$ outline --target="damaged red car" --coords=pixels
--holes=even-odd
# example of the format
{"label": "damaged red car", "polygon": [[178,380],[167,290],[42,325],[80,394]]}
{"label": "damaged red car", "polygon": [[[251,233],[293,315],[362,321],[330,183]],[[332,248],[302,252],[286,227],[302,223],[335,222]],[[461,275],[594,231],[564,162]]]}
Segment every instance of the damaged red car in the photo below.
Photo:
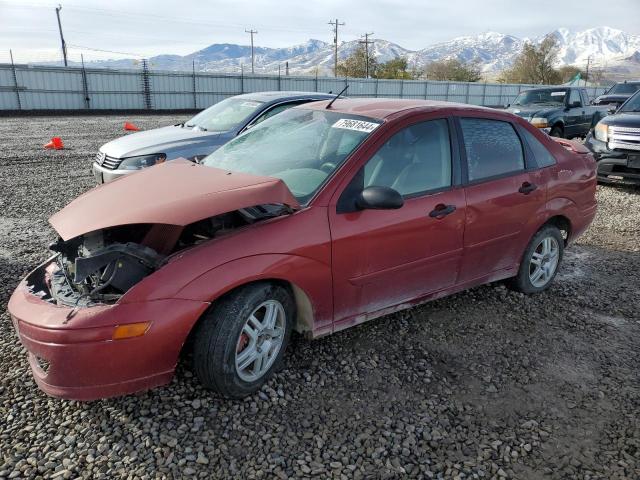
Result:
{"label": "damaged red car", "polygon": [[428,300],[501,279],[520,292],[535,293],[547,289],[557,273],[565,246],[582,234],[595,216],[595,161],[586,148],[563,140],[558,143],[519,118],[508,113],[471,106],[423,101],[372,99],[339,99],[293,108],[254,127],[198,163],[178,160],[157,166],[83,194],[49,220],[60,237],[51,247],[53,255],[24,278],[10,299],[9,310],[40,389],[63,398],[87,400],[130,393],[169,383],[182,350],[192,348],[195,373],[204,386],[234,399],[257,391],[281,360],[293,329],[313,339]]}

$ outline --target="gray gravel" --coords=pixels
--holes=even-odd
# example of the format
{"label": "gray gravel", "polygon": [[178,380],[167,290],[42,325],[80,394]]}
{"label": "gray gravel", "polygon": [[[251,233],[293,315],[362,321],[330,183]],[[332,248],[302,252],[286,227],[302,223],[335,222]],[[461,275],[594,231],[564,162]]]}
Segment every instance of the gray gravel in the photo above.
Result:
{"label": "gray gravel", "polygon": [[[599,187],[599,215],[589,232],[567,252],[561,273],[551,291],[530,297],[511,292],[499,284],[474,289],[313,342],[295,337],[284,368],[260,393],[243,401],[226,401],[200,388],[185,360],[171,385],[138,395],[86,404],[50,399],[36,388],[4,307],[18,280],[45,257],[47,243],[54,237],[45,219],[92,184],[89,162],[101,143],[120,135],[124,119],[148,128],[184,120],[170,116],[62,117],[0,118],[0,300],[3,306],[0,322],[0,478],[170,478],[186,476],[205,478],[398,478],[409,476],[423,478],[640,479],[640,367],[640,191]],[[63,152],[45,151],[40,146],[57,133],[68,146]]]}

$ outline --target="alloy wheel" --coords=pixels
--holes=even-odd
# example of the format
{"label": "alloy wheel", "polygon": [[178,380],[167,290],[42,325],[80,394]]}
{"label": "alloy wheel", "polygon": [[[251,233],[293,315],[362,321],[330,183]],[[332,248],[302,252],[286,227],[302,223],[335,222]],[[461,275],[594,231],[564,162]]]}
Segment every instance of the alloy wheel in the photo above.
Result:
{"label": "alloy wheel", "polygon": [[275,361],[284,341],[286,321],[284,306],[278,300],[267,300],[254,309],[245,322],[238,339],[235,356],[235,365],[238,376],[244,381],[253,382],[265,375]]}
{"label": "alloy wheel", "polygon": [[531,257],[529,268],[529,278],[533,286],[537,288],[545,287],[553,277],[558,266],[560,249],[557,239],[553,237],[549,236],[542,239],[535,249]]}

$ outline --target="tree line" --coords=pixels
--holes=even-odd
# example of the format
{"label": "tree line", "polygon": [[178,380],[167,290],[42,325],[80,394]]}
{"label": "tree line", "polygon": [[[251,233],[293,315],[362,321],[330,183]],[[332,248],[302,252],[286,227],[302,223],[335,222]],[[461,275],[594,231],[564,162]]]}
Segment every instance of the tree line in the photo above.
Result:
{"label": "tree line", "polygon": [[[420,70],[415,67],[410,67],[406,58],[397,57],[385,62],[379,63],[372,53],[368,53],[364,46],[360,45],[345,59],[338,63],[337,74],[344,77],[390,79],[421,79],[442,81],[478,82],[487,80],[483,75],[480,65],[477,61],[464,62],[456,58],[450,58],[433,61]],[[559,53],[559,47],[556,38],[550,35],[538,44],[527,42],[511,67],[503,71],[496,80],[501,83],[536,84],[559,84],[568,82],[579,74],[585,79],[585,72],[574,66],[555,67]],[[597,72],[592,72],[591,80],[601,80]]]}

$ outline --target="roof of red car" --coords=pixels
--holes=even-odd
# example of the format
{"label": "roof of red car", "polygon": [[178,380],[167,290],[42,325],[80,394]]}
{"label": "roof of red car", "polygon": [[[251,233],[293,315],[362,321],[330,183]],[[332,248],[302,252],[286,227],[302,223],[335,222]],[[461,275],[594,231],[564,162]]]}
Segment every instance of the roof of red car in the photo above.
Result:
{"label": "roof of red car", "polygon": [[[405,110],[416,109],[420,108],[426,111],[449,109],[459,111],[464,110],[487,111],[495,112],[496,110],[485,107],[449,102],[412,99],[365,98],[338,98],[331,107],[330,111],[376,118],[381,120],[392,115]],[[305,105],[300,108],[325,109],[329,101],[320,101]]]}

